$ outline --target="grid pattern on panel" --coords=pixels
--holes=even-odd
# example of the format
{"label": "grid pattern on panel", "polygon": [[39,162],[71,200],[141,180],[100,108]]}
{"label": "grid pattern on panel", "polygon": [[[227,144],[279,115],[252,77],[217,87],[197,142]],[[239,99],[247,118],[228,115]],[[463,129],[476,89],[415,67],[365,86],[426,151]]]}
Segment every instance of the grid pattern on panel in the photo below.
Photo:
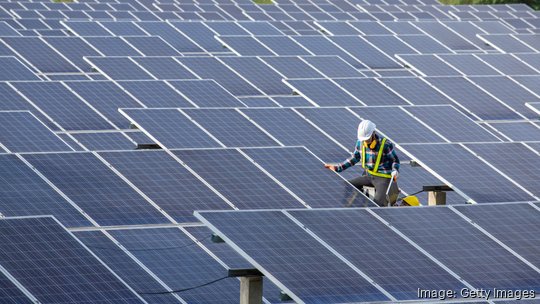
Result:
{"label": "grid pattern on panel", "polygon": [[2,72],[0,75],[0,81],[19,80],[39,80],[39,78],[29,69],[17,59],[14,57],[0,57],[0,66],[2,66]]}
{"label": "grid pattern on panel", "polygon": [[280,56],[295,55],[311,55],[311,53],[305,49],[293,40],[286,36],[260,36],[256,38],[265,45],[275,53]]}
{"label": "grid pattern on panel", "polygon": [[421,79],[420,78],[406,77],[385,77],[380,80],[387,85],[391,89],[411,103],[415,105],[419,105],[448,104],[453,102]]}
{"label": "grid pattern on panel", "polygon": [[270,56],[275,54],[268,49],[253,37],[249,36],[220,36],[219,39],[223,42],[226,47],[231,49],[242,56]]}
{"label": "grid pattern on panel", "polygon": [[104,152],[100,153],[113,167],[119,171],[144,193],[148,196],[162,209],[174,218],[177,222],[195,222],[196,220],[192,215],[194,210],[210,210],[231,209],[226,203],[179,163],[165,152],[157,151],[141,151],[137,152]]}
{"label": "grid pattern on panel", "polygon": [[500,73],[489,66],[483,62],[477,57],[467,54],[454,54],[452,55],[438,55],[440,58],[458,70],[465,75],[469,76],[478,75],[500,75]]}
{"label": "grid pattern on panel", "polygon": [[278,146],[279,144],[267,135],[255,125],[252,123],[239,112],[233,109],[197,109],[195,110],[183,110],[183,112],[196,121],[204,128],[214,136],[227,147],[253,147]]}
{"label": "grid pattern on panel", "polygon": [[[126,253],[110,239],[106,235],[99,231],[83,231],[74,233],[77,238],[81,241],[108,266],[136,291],[144,291],[148,290],[165,291],[163,286],[157,282],[154,278]],[[164,304],[178,303],[178,300],[171,294],[141,295],[145,300],[151,303]]]}
{"label": "grid pattern on panel", "polygon": [[90,72],[91,68],[89,64],[82,58],[85,56],[99,56],[101,55],[88,44],[79,37],[47,37],[43,39],[49,44],[72,62],[81,70],[85,72]]}
{"label": "grid pattern on panel", "polygon": [[313,104],[303,97],[299,96],[275,96],[271,98],[283,107],[311,107],[314,105]]}
{"label": "grid pattern on panel", "polygon": [[261,59],[272,67],[276,70],[286,78],[320,78],[324,77],[318,72],[303,61],[298,57],[280,57],[277,56],[273,57],[261,57]]}
{"label": "grid pattern on panel", "polygon": [[346,92],[330,80],[324,79],[287,79],[286,82],[296,91],[319,106],[349,106],[360,105],[360,102]]}
{"label": "grid pattern on panel", "polygon": [[[150,229],[116,230],[109,232],[113,237],[172,289],[184,289],[203,284],[227,276],[226,269],[205,252],[179,229],[171,228],[167,229]],[[186,302],[199,304],[208,303],[232,304],[238,302],[239,294],[239,281],[235,278],[229,278],[207,286],[183,292],[179,294]],[[151,289],[147,287],[140,291],[147,292],[156,292],[165,291],[164,288]]]}
{"label": "grid pattern on panel", "polygon": [[70,29],[70,31],[75,33],[80,36],[90,37],[93,36],[111,36],[111,33],[109,32],[98,23],[97,22],[73,21],[68,21],[63,23]]}
{"label": "grid pattern on panel", "polygon": [[519,77],[517,76],[512,77],[512,78],[533,92],[538,95],[540,94],[540,86],[538,86],[538,81],[540,81],[540,76],[523,76]]}
{"label": "grid pattern on panel", "polygon": [[112,57],[92,57],[86,59],[101,72],[109,78],[113,80],[150,80],[154,78],[146,72],[135,63],[128,58]]}
{"label": "grid pattern on panel", "polygon": [[[171,22],[170,24],[178,30],[188,37],[198,45],[208,52],[227,52],[223,48],[219,41],[214,38],[216,34],[201,22],[195,22]],[[160,35],[157,32],[156,35]]]}
{"label": "grid pattern on panel", "polygon": [[66,226],[73,227],[87,226],[91,225],[85,218],[50,186],[26,165],[14,155],[0,155],[0,162],[5,172],[0,179],[1,188],[0,193],[1,213],[6,216],[50,215],[51,214],[57,218],[60,222]]}
{"label": "grid pattern on panel", "polygon": [[33,303],[13,282],[4,275],[5,274],[0,273],[0,286],[3,286],[0,290],[0,299],[2,303],[11,304],[28,304]]}
{"label": "grid pattern on panel", "polygon": [[500,141],[493,135],[489,133],[473,121],[463,114],[458,111],[452,106],[421,106],[417,107],[408,107],[404,109],[409,112],[433,129],[438,132],[447,139],[452,142],[495,142]]}
{"label": "grid pattern on panel", "polygon": [[59,82],[22,82],[13,84],[18,90],[62,127],[67,130],[93,130],[110,129],[113,127],[67,88]]}
{"label": "grid pattern on panel", "polygon": [[357,136],[357,127],[361,120],[345,108],[315,108],[300,108],[296,110],[328,134],[335,140],[345,147],[353,149]]}
{"label": "grid pattern on panel", "polygon": [[529,164],[540,161],[540,156],[523,145],[519,143],[500,143],[498,144],[468,144],[467,147],[468,147],[491,164],[528,190],[536,196],[540,196],[540,178],[534,169]]}
{"label": "grid pattern on panel", "polygon": [[249,32],[253,35],[282,35],[284,34],[275,27],[269,23],[265,22],[258,22],[246,21],[244,22],[238,22],[238,24]]}
{"label": "grid pattern on panel", "polygon": [[242,107],[243,105],[238,99],[213,80],[196,80],[194,81],[169,81],[169,83],[188,99],[200,107]]}
{"label": "grid pattern on panel", "polygon": [[85,146],[88,150],[92,151],[107,150],[132,150],[136,148],[135,144],[120,132],[102,132],[98,133],[77,133],[71,134],[78,142]]}
{"label": "grid pattern on panel", "polygon": [[520,54],[514,54],[514,56],[518,58],[527,64],[538,70],[540,69],[540,53],[524,53]]}
{"label": "grid pattern on panel", "polygon": [[[428,252],[472,285],[481,288],[494,288],[511,289],[526,285],[528,289],[538,290],[539,274],[491,239],[448,208],[402,208],[393,210],[378,209],[374,211]],[[460,253],[449,254],[456,251]]]}
{"label": "grid pattern on panel", "polygon": [[323,163],[303,148],[270,148],[268,149],[244,149],[244,152],[257,163],[290,189],[312,208],[331,207],[357,207],[372,206],[372,203],[360,192],[353,186],[342,179],[335,173],[323,167]]}
{"label": "grid pattern on panel", "polygon": [[164,81],[119,81],[118,83],[129,93],[146,106],[151,108],[170,107],[193,107],[193,105]]}
{"label": "grid pattern on panel", "polygon": [[461,77],[441,78],[431,77],[425,79],[430,83],[443,92],[448,96],[471,112],[475,114],[483,120],[512,119],[520,119],[519,115],[495,99],[484,92],[466,79]]}
{"label": "grid pattern on panel", "polygon": [[492,46],[502,51],[502,52],[511,53],[530,52],[534,52],[535,50],[529,47],[518,39],[517,39],[512,35],[480,35],[481,38],[486,41]]}
{"label": "grid pattern on panel", "polygon": [[11,152],[15,153],[20,152],[41,152],[64,151],[71,151],[73,150],[44,125],[39,121],[29,112],[0,112],[0,143],[4,146]]}
{"label": "grid pattern on panel", "polygon": [[137,25],[150,34],[159,36],[173,47],[180,52],[192,52],[199,53],[203,52],[203,49],[179,31],[169,24],[164,22],[141,22]]}
{"label": "grid pattern on panel", "polygon": [[112,81],[78,81],[76,82],[65,82],[69,87],[90,104],[113,123],[120,128],[127,128],[129,125],[129,121],[122,115],[118,111],[119,108],[137,108],[142,106],[130,96],[127,94]]}
{"label": "grid pattern on panel", "polygon": [[399,64],[386,54],[380,51],[361,38],[353,36],[333,36],[328,38],[344,49],[368,67],[374,69],[378,68],[382,69],[387,68],[402,68],[402,65]]}
{"label": "grid pattern on panel", "polygon": [[167,148],[205,148],[220,147],[219,143],[214,140],[200,128],[189,119],[176,109],[144,109],[140,110],[132,109],[127,110],[123,110],[133,123],[157,140],[162,145]]}
{"label": "grid pattern on panel", "polygon": [[220,62],[215,58],[207,57],[191,57],[189,58],[177,58],[180,62],[196,74],[202,78],[209,79],[213,79],[234,95],[239,96],[261,95],[258,89],[254,87],[241,78],[231,70]]}
{"label": "grid pattern on panel", "polygon": [[480,55],[475,55],[495,68],[505,75],[538,75],[539,72],[533,69],[509,54],[478,54]]}
{"label": "grid pattern on panel", "polygon": [[146,35],[144,32],[133,23],[132,22],[120,21],[121,22],[115,21],[117,22],[100,22],[101,26],[102,26],[116,36],[142,36]]}
{"label": "grid pattern on panel", "polygon": [[[439,290],[458,290],[465,287],[462,283],[428,258],[384,224],[364,210],[311,210],[309,211],[295,211],[289,212],[311,231],[321,238],[369,276],[382,287],[399,300],[409,299],[414,300],[418,298],[418,286],[422,286],[428,289]],[[370,233],[357,233],[360,231],[365,231]]]}
{"label": "grid pattern on panel", "polygon": [[484,163],[477,157],[460,146],[455,144],[426,144],[421,146],[413,145],[403,145],[402,148],[412,154],[414,158],[424,163],[427,167],[441,176],[451,184],[463,192],[478,203],[489,202],[528,201],[533,198],[522,190]]}
{"label": "grid pattern on panel", "polygon": [[489,125],[491,126],[508,137],[512,140],[517,141],[540,141],[540,126],[537,125],[531,122],[502,122],[500,123],[490,123]]}
{"label": "grid pattern on panel", "polygon": [[445,27],[442,23],[438,22],[415,22],[414,25],[426,33],[433,37],[437,37],[438,40],[448,47],[453,50],[478,50],[478,48],[454,32],[452,32],[449,28]]}
{"label": "grid pattern on panel", "polygon": [[[423,125],[401,109],[397,107],[362,107],[358,108],[352,108],[350,109],[362,118],[370,120],[376,124],[378,130],[379,130],[395,142],[400,144],[405,143],[429,143],[444,142],[444,140],[432,131]],[[392,119],[388,119],[387,117],[392,117]]]}
{"label": "grid pattern on panel", "polygon": [[158,79],[196,79],[197,77],[190,72],[185,68],[178,63],[173,57],[135,57],[131,58],[138,63],[142,67],[151,74]]}
{"label": "grid pattern on panel", "polygon": [[401,59],[409,65],[410,65],[424,75],[429,76],[456,76],[461,75],[460,72],[454,69],[434,55],[399,55],[400,60]]}
{"label": "grid pattern on panel", "polygon": [[101,53],[106,56],[138,56],[142,55],[142,54],[119,37],[88,37],[84,39],[91,45],[95,48]]}
{"label": "grid pattern on panel", "polygon": [[362,63],[355,58],[350,55],[334,44],[329,40],[325,37],[311,36],[295,36],[293,39],[306,48],[312,53],[316,55],[333,55],[338,56],[342,59],[356,68],[367,68],[367,66]]}
{"label": "grid pattern on panel", "polygon": [[85,212],[101,225],[155,224],[168,222],[164,216],[125,182],[110,169],[91,153],[61,153],[59,154],[33,154],[24,156],[32,165],[72,200]]}
{"label": "grid pattern on panel", "polygon": [[449,48],[439,42],[430,36],[426,35],[403,35],[398,37],[400,39],[409,45],[422,54],[439,54],[439,53],[443,54],[453,52]]}
{"label": "grid pattern on panel", "polygon": [[147,56],[177,56],[181,54],[171,46],[164,41],[161,37],[124,37],[125,40],[143,54]]}
{"label": "grid pattern on panel", "polygon": [[381,83],[372,78],[367,78],[363,79],[346,79],[336,80],[337,84],[367,105],[406,105],[408,103],[391,91]]}
{"label": "grid pattern on panel", "polygon": [[[312,237],[303,229],[277,210],[267,212],[247,212],[205,213],[201,215],[265,270],[305,302],[319,301],[328,303],[379,300],[386,300],[387,298],[325,247]],[[275,252],[279,253],[280,259],[275,258]]]}
{"label": "grid pattern on panel", "polygon": [[362,76],[356,69],[341,58],[337,56],[306,56],[301,58],[304,60],[326,76],[330,78],[341,77],[360,77]]}
{"label": "grid pattern on panel", "polygon": [[220,60],[248,80],[261,91],[269,95],[286,95],[290,94],[290,88],[282,82],[282,76],[269,67],[257,58],[253,57],[222,57]]}
{"label": "grid pattern on panel", "polygon": [[485,229],[503,243],[508,246],[537,267],[540,265],[540,259],[533,244],[538,244],[539,240],[540,217],[538,215],[538,210],[528,204],[502,204],[498,205],[482,205],[460,206],[454,206],[458,211],[466,216],[480,226]]}
{"label": "grid pattern on panel", "polygon": [[77,240],[52,218],[45,217],[43,218],[9,219],[1,220],[0,225],[2,232],[0,238],[3,245],[0,251],[0,261],[2,265],[6,269],[42,303],[79,303],[83,299],[89,303],[142,303],[135,294],[82,246]]}
{"label": "grid pattern on panel", "polygon": [[236,150],[218,149],[220,150],[178,151],[174,151],[175,154],[198,174],[202,177],[237,207],[241,209],[261,209],[284,208],[300,208],[304,206],[292,196],[284,189],[259,169]]}

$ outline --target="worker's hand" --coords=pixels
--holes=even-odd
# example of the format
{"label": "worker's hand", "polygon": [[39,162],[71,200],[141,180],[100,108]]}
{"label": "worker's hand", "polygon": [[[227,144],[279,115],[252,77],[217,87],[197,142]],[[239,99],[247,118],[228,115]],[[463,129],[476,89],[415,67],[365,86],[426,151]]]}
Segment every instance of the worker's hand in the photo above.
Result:
{"label": "worker's hand", "polygon": [[324,164],[324,167],[333,171],[336,171],[337,169],[335,165],[331,164]]}
{"label": "worker's hand", "polygon": [[398,181],[397,180],[399,176],[399,172],[396,170],[395,170],[391,172],[391,176],[394,181]]}

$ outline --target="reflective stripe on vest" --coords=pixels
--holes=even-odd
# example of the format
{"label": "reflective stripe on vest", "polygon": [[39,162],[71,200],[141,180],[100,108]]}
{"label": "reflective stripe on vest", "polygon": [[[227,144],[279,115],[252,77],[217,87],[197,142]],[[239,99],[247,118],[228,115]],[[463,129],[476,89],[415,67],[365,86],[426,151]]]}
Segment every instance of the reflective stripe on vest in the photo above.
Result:
{"label": "reflective stripe on vest", "polygon": [[377,158],[374,166],[374,170],[370,170],[366,168],[365,164],[366,154],[366,147],[363,143],[362,146],[362,168],[367,171],[370,175],[387,178],[391,178],[391,174],[388,174],[378,173],[378,169],[382,158],[384,147],[387,138],[383,138],[381,142],[380,148],[378,152]]}

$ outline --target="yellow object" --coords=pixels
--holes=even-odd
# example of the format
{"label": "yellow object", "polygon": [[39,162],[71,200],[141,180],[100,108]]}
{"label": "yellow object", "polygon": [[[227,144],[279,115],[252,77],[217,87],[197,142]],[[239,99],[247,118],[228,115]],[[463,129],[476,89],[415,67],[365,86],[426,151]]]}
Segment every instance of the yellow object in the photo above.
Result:
{"label": "yellow object", "polygon": [[[378,169],[382,158],[384,147],[385,141],[386,143],[386,138],[383,138],[381,142],[380,148],[378,152],[377,158],[373,170],[370,170],[366,168],[365,164],[366,146],[368,144],[364,144],[362,148],[362,168],[367,171],[370,175],[387,178],[392,178],[391,174],[388,174],[378,173]],[[372,150],[375,147],[373,146]]]}
{"label": "yellow object", "polygon": [[420,206],[420,203],[417,197],[415,196],[408,196],[403,198],[403,202],[410,206]]}

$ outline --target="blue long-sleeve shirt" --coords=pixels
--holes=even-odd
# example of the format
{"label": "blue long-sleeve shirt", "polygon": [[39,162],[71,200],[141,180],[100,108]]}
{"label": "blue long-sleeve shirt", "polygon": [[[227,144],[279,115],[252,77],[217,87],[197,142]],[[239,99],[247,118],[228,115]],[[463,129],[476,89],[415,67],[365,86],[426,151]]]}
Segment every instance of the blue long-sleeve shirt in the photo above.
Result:
{"label": "blue long-sleeve shirt", "polygon": [[[389,174],[394,170],[398,170],[399,172],[400,163],[399,159],[395,151],[393,143],[391,143],[387,138],[383,150],[383,155],[379,164],[378,173]],[[361,162],[362,150],[362,141],[358,140],[356,143],[354,151],[350,157],[340,164],[336,165],[336,171],[340,172],[348,168],[353,166],[359,162]],[[366,146],[366,159],[365,161],[366,169],[373,170],[380,149],[380,145],[383,137],[376,135],[377,144],[373,150]]]}

